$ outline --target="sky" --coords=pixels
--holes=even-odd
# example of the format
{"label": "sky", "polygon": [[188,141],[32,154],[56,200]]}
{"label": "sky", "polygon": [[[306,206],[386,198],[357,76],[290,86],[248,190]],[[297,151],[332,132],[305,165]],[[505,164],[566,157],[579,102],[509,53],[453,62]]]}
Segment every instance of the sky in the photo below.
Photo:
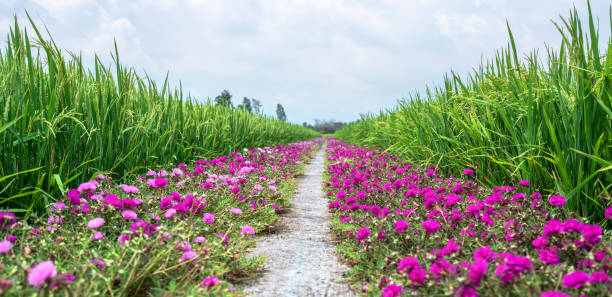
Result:
{"label": "sky", "polygon": [[[104,63],[110,65],[113,40],[117,41],[121,61],[141,74],[146,73],[161,84],[167,72],[172,85],[182,84],[184,92],[199,100],[213,98],[226,88],[233,96],[234,105],[240,102],[244,96],[262,101],[267,114],[274,115],[277,103],[284,105],[289,121],[297,123],[311,122],[315,119],[336,120],[349,122],[359,119],[360,115],[393,108],[398,100],[440,84],[445,73],[452,70],[464,76],[508,43],[506,20],[510,24],[520,52],[527,53],[537,48],[544,52],[546,44],[557,48],[561,38],[551,21],[567,15],[574,5],[582,15],[586,15],[586,1],[556,0],[366,0],[362,1],[332,0],[235,1],[227,0],[0,0],[0,38],[4,40],[16,14],[22,26],[26,24],[24,10],[28,11],[38,25],[46,25],[58,46],[72,52],[81,53],[85,62],[91,65],[96,52]],[[609,39],[609,1],[592,0],[593,12],[599,18],[602,39]]]}

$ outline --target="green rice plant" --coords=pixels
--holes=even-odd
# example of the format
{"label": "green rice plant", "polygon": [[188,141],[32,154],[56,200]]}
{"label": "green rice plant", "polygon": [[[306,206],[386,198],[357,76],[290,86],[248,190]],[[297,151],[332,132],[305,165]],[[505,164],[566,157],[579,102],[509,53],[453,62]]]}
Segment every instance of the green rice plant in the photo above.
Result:
{"label": "green rice plant", "polygon": [[[411,161],[436,165],[455,173],[465,168],[478,168],[478,180],[486,185],[508,184],[519,179],[530,179],[533,188],[551,192],[559,192],[567,198],[569,208],[596,221],[603,221],[603,208],[609,204],[612,187],[612,50],[612,41],[608,40],[606,49],[599,50],[599,35],[589,3],[588,24],[583,24],[575,7],[567,17],[554,24],[563,38],[558,50],[547,47],[544,62],[536,51],[520,59],[509,27],[509,44],[465,79],[453,73],[445,76],[443,85],[426,91],[424,95],[416,94],[400,102],[398,107],[375,116],[368,116],[337,132],[336,137],[353,143],[382,147]],[[609,27],[612,33],[612,17]]]}
{"label": "green rice plant", "polygon": [[80,181],[102,172],[121,178],[130,172],[138,173],[144,169],[199,157],[206,158],[222,155],[247,147],[276,145],[316,137],[318,133],[300,126],[250,114],[244,110],[215,106],[209,102],[203,103],[189,96],[184,96],[181,88],[171,89],[167,78],[161,87],[147,76],[138,75],[133,68],[121,65],[116,45],[114,50],[112,66],[104,66],[96,55],[93,69],[85,69],[80,55],[66,55],[51,38],[46,40],[30,18],[30,24],[37,36],[34,40],[19,25],[16,20],[8,35],[6,48],[0,54],[0,207],[26,213],[37,210]]}

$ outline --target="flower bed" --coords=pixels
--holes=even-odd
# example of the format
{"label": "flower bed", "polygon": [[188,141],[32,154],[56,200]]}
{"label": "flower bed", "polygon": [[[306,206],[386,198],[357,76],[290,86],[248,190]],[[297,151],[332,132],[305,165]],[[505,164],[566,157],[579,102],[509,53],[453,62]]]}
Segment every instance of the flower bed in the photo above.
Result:
{"label": "flower bed", "polygon": [[254,244],[253,235],[272,226],[276,220],[279,209],[287,205],[296,187],[295,177],[321,144],[321,139],[271,148],[243,150],[216,159],[197,161],[189,166],[181,163],[169,172],[163,169],[139,177],[130,185],[115,185],[109,177],[101,175],[69,191],[65,198],[49,206],[49,215],[20,222],[11,212],[0,212],[0,296],[43,294],[67,296],[200,296],[239,293],[232,284],[249,277],[261,266],[262,258],[245,259],[245,250]]}
{"label": "flower bed", "polygon": [[[441,177],[436,167],[423,168],[406,163],[396,157],[377,150],[347,145],[336,140],[329,140],[325,186],[330,200],[329,207],[334,219],[333,228],[339,243],[337,248],[351,267],[348,277],[356,289],[368,295],[402,296],[609,296],[612,292],[612,251],[610,231],[575,218],[562,207],[567,202],[561,195],[544,195],[531,188],[528,181],[519,181],[516,186],[502,186],[491,190],[479,187],[475,181],[476,175],[483,174],[467,168],[459,178]],[[608,206],[604,216],[612,219],[612,207]]]}

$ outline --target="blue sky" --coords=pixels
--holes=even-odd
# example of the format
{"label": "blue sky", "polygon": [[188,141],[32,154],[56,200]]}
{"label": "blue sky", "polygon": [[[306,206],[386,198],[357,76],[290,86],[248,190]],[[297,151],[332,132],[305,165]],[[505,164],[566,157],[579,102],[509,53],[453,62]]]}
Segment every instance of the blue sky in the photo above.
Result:
{"label": "blue sky", "polygon": [[[357,120],[361,113],[374,113],[394,106],[398,99],[407,98],[411,93],[439,83],[445,73],[452,69],[464,75],[508,42],[505,21],[509,21],[521,52],[539,48],[543,51],[545,42],[556,48],[561,38],[551,21],[567,15],[574,4],[584,16],[586,12],[586,1],[555,0],[472,0],[337,1],[331,0],[287,1],[129,0],[0,0],[0,36],[6,35],[15,13],[24,25],[24,9],[28,10],[37,23],[46,25],[60,47],[75,52],[81,52],[90,65],[96,52],[107,63],[111,63],[110,52],[116,37],[122,62],[161,81],[168,70],[173,86],[181,80],[184,91],[199,99],[214,97],[224,89],[230,90],[236,103],[244,96],[257,98],[263,102],[266,113],[273,114],[277,103],[284,104],[290,122],[301,123],[315,119]],[[609,1],[593,0],[592,6],[601,23],[602,37],[609,38]]]}

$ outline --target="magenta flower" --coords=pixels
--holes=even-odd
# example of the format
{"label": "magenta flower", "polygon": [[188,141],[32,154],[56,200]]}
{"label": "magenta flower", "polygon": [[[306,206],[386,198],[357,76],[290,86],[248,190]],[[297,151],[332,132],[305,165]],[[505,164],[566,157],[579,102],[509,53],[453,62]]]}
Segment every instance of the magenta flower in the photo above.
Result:
{"label": "magenta flower", "polygon": [[96,229],[101,227],[105,222],[106,221],[102,218],[98,218],[100,217],[92,219],[88,222],[88,228],[92,229]]}
{"label": "magenta flower", "polygon": [[474,170],[472,169],[468,169],[470,168],[466,169],[463,172],[463,174],[470,176],[474,174]]}
{"label": "magenta flower", "polygon": [[162,177],[154,179],[149,179],[146,181],[149,186],[153,188],[164,188],[167,186],[168,180]]}
{"label": "magenta flower", "polygon": [[555,206],[560,206],[562,207],[567,201],[565,198],[559,195],[553,195],[549,198],[548,202],[550,205]]}
{"label": "magenta flower", "polygon": [[8,252],[12,247],[13,246],[11,242],[7,240],[2,240],[4,241],[0,241],[0,254],[3,254]]}
{"label": "magenta flower", "polygon": [[487,272],[487,268],[488,264],[486,261],[482,260],[478,260],[473,263],[472,263],[469,268],[468,273],[468,279],[472,285],[476,286],[477,288],[480,284],[481,279]]}
{"label": "magenta flower", "polygon": [[583,271],[574,271],[564,276],[562,280],[563,286],[563,287],[576,289],[582,287],[589,279],[589,274]]}
{"label": "magenta flower", "polygon": [[425,276],[427,275],[427,271],[424,269],[419,267],[415,267],[410,271],[409,276],[410,280],[414,283],[421,284],[425,284]]}
{"label": "magenta flower", "polygon": [[194,241],[196,243],[200,243],[205,242],[207,241],[205,237],[201,236],[199,236],[195,238]]}
{"label": "magenta flower", "polygon": [[559,263],[559,257],[556,252],[548,250],[542,250],[539,252],[540,260],[543,263],[554,265],[560,264]]}
{"label": "magenta flower", "polygon": [[203,218],[203,222],[209,224],[211,224],[215,222],[215,218],[213,214],[209,213],[204,213]]}
{"label": "magenta flower", "polygon": [[360,229],[359,229],[357,233],[357,239],[361,241],[362,239],[363,241],[366,237],[370,236],[371,233],[369,229],[370,228],[364,227]]}
{"label": "magenta flower", "polygon": [[530,182],[527,180],[522,180],[518,182],[518,185],[524,187],[528,187],[530,186]]}
{"label": "magenta flower", "polygon": [[245,225],[241,227],[241,231],[242,235],[248,235],[250,237],[255,234],[254,228],[248,225]]}
{"label": "magenta flower", "polygon": [[604,213],[605,218],[608,219],[612,220],[612,206],[611,206],[607,208]]}
{"label": "magenta flower", "polygon": [[395,231],[398,232],[403,233],[409,225],[406,221],[402,220],[398,220],[395,224]]}
{"label": "magenta flower", "polygon": [[181,257],[181,261],[188,261],[193,259],[197,257],[198,257],[197,253],[192,251],[187,251],[183,253]]}
{"label": "magenta flower", "polygon": [[435,220],[430,220],[422,222],[422,226],[426,231],[428,235],[434,234],[440,227],[440,223]]}
{"label": "magenta flower", "polygon": [[382,292],[382,296],[385,297],[393,297],[400,296],[403,291],[403,287],[401,285],[389,284]]}
{"label": "magenta flower", "polygon": [[542,297],[573,297],[569,294],[567,294],[563,292],[557,291],[545,291],[539,296]]}
{"label": "magenta flower", "polygon": [[217,283],[218,285],[219,279],[216,277],[208,277],[204,279],[201,285],[202,288],[207,288],[215,286]]}
{"label": "magenta flower", "polygon": [[105,266],[105,262],[102,260],[97,258],[93,258],[90,260],[90,264],[91,263],[95,265],[99,267],[98,268],[102,269]]}
{"label": "magenta flower", "polygon": [[414,268],[419,266],[419,262],[417,258],[411,257],[404,257],[398,264],[397,270],[399,273],[403,273],[407,270],[410,270]]}
{"label": "magenta flower", "polygon": [[118,236],[118,241],[120,242],[121,246],[124,246],[126,242],[130,239],[130,235],[128,234],[122,234]]}
{"label": "magenta flower", "polygon": [[78,192],[82,193],[89,192],[95,192],[97,187],[98,183],[94,181],[90,181],[79,185],[78,189],[77,187]]}
{"label": "magenta flower", "polygon": [[130,210],[125,210],[122,212],[122,216],[127,219],[129,220],[133,220],[137,219],[137,215],[134,211]]}
{"label": "magenta flower", "polygon": [[580,231],[586,243],[593,245],[600,241],[602,236],[603,230],[599,225],[583,225],[581,230]]}
{"label": "magenta flower", "polygon": [[243,211],[241,209],[237,208],[231,208],[230,211],[231,212],[234,214],[239,215],[243,213]]}
{"label": "magenta flower", "polygon": [[52,261],[47,260],[39,263],[34,266],[28,273],[28,283],[38,288],[48,280],[53,278],[57,275],[57,271]]}
{"label": "magenta flower", "polygon": [[271,192],[276,193],[277,189],[273,186],[271,185],[268,187]]}

